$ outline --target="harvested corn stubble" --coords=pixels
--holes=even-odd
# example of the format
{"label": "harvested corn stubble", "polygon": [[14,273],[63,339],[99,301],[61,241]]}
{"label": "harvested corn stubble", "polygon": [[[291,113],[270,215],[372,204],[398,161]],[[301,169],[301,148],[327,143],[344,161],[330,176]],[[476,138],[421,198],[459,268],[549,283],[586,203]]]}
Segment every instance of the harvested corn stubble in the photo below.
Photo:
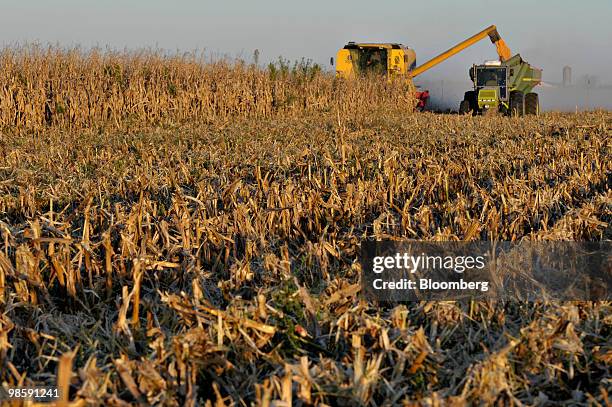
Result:
{"label": "harvested corn stubble", "polygon": [[[82,55],[49,50],[3,53],[0,80],[2,99],[0,154],[0,379],[6,386],[60,386],[69,393],[61,402],[95,405],[134,403],[162,405],[251,404],[377,405],[416,402],[427,404],[609,403],[612,319],[609,302],[544,303],[428,302],[377,307],[361,299],[358,260],[360,240],[367,238],[442,240],[603,240],[612,238],[611,114],[607,112],[572,114],[547,113],[531,118],[477,117],[413,113],[384,108],[386,102],[372,97],[359,111],[333,100],[335,81],[322,73],[305,83],[292,76],[271,79],[270,73],[245,66],[206,65],[149,55]],[[83,87],[68,87],[62,78],[85,78]],[[44,116],[47,100],[51,101],[49,122]],[[282,99],[293,92],[304,99]]]}

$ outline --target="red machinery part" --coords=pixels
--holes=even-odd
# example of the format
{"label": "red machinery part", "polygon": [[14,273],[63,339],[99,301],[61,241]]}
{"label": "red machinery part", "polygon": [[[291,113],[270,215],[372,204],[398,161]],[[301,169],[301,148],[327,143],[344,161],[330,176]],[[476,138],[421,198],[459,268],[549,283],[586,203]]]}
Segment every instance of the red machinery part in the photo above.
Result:
{"label": "red machinery part", "polygon": [[416,109],[419,111],[423,111],[425,108],[430,95],[429,91],[427,90],[423,90],[425,91],[419,91],[415,92],[415,96],[417,100]]}

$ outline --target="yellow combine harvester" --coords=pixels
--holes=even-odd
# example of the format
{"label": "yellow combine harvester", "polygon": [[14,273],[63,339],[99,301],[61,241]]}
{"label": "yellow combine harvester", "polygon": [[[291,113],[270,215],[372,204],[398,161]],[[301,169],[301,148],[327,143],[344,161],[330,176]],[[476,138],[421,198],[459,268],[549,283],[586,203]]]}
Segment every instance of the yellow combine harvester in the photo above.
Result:
{"label": "yellow combine harvester", "polygon": [[[360,43],[350,42],[337,52],[336,59],[336,75],[340,77],[349,78],[356,76],[358,74],[377,74],[384,75],[390,78],[404,77],[409,84],[412,85],[410,73],[416,66],[416,54],[414,50],[401,44],[395,43]],[[429,91],[417,91],[415,95],[417,99],[417,108],[422,110],[425,106],[429,95]]]}

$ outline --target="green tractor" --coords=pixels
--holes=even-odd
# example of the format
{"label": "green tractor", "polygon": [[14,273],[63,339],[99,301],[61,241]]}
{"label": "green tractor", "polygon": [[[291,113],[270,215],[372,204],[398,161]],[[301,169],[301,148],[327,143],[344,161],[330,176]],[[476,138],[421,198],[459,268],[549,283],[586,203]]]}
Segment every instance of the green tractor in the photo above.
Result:
{"label": "green tractor", "polygon": [[473,65],[470,71],[470,77],[474,85],[474,89],[466,92],[459,108],[459,113],[464,114],[472,112],[475,116],[492,110],[501,112],[506,115],[519,116],[526,114],[539,115],[539,101],[538,94],[532,92],[533,88],[541,83],[542,70],[533,67],[523,60],[520,55],[517,54],[504,61],[488,61],[481,65]]}

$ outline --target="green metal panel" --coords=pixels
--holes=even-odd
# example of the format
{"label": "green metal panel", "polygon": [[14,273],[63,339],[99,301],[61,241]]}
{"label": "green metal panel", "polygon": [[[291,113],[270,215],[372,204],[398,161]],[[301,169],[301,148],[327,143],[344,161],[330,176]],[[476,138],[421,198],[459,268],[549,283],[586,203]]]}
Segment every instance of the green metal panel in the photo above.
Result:
{"label": "green metal panel", "polygon": [[520,55],[516,54],[503,64],[507,65],[510,69],[509,85],[512,90],[517,90],[526,94],[532,91],[534,87],[541,83],[542,71],[539,69],[533,67],[522,59]]}
{"label": "green metal panel", "polygon": [[480,110],[486,108],[488,109],[493,108],[497,108],[499,105],[499,101],[498,90],[494,88],[490,89],[483,89],[479,90],[478,95],[478,106]]}

